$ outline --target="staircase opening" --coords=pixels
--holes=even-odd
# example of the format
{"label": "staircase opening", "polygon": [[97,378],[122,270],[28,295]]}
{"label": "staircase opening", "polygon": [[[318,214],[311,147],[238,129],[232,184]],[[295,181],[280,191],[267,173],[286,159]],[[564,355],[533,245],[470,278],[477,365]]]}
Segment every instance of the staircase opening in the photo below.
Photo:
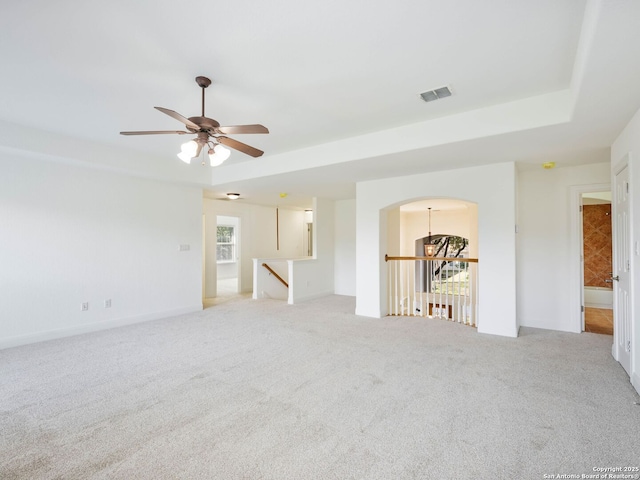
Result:
{"label": "staircase opening", "polygon": [[[398,211],[390,214],[399,220],[389,223],[389,245],[396,250],[387,254],[388,315],[419,316],[442,318],[477,327],[477,307],[478,293],[477,270],[478,266],[477,251],[477,204],[459,200],[445,199],[429,199],[398,206]],[[434,254],[428,254],[432,249],[426,245],[432,245]]]}

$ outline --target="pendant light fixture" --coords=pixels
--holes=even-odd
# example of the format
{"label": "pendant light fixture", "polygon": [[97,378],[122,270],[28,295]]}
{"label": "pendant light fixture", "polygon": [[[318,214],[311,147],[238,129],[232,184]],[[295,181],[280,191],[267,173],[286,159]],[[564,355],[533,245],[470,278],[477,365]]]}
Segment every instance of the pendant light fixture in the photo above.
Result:
{"label": "pendant light fixture", "polygon": [[428,208],[429,214],[429,226],[428,243],[424,245],[425,256],[430,257],[434,257],[436,250],[436,245],[432,243],[431,226],[431,207]]}

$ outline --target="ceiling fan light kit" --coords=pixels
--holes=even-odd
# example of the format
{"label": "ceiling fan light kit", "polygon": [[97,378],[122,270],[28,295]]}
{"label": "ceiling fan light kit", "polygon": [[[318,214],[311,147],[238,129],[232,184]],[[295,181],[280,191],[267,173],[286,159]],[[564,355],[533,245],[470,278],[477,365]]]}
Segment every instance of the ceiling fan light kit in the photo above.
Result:
{"label": "ceiling fan light kit", "polygon": [[197,154],[199,147],[198,143],[192,140],[181,145],[181,152],[177,155],[179,159],[188,164],[190,163],[192,158],[197,156]]}
{"label": "ceiling fan light kit", "polygon": [[208,156],[212,167],[221,165],[230,155],[229,147],[253,157],[260,157],[264,152],[241,142],[225,136],[229,134],[265,134],[269,133],[268,129],[262,125],[257,124],[232,126],[222,126],[215,120],[205,116],[205,89],[212,83],[208,77],[198,76],[195,81],[202,88],[202,116],[187,118],[176,112],[162,107],[153,107],[179,121],[185,125],[187,131],[129,131],[119,132],[123,135],[183,134],[195,134],[196,138],[182,144],[180,153],[177,154],[178,158],[189,165],[191,160],[199,156],[204,146],[208,146]]}
{"label": "ceiling fan light kit", "polygon": [[219,144],[209,149],[208,153],[210,161],[210,165],[213,167],[221,165],[225,160],[229,158],[231,151],[223,146]]}

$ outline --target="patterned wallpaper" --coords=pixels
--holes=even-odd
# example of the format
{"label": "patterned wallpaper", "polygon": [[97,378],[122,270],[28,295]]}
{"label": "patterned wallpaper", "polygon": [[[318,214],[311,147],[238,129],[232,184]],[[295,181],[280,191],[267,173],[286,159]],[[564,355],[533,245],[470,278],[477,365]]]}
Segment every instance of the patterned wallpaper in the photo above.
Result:
{"label": "patterned wallpaper", "polygon": [[609,279],[612,268],[612,241],[611,208],[611,204],[603,204],[599,205],[583,205],[583,238],[584,242],[583,246],[584,256],[584,285],[611,288],[611,283],[605,283],[605,279]]}

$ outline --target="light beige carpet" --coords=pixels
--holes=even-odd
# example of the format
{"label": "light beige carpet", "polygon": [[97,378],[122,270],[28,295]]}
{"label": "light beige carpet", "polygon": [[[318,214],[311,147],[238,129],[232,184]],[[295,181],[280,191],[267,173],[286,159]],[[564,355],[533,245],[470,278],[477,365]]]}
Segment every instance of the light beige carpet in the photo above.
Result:
{"label": "light beige carpet", "polygon": [[381,479],[470,478],[541,479],[544,474],[589,474],[595,467],[640,465],[640,405],[624,371],[611,357],[611,337],[592,333],[572,334],[524,328],[519,339],[480,335],[475,329],[435,319],[392,317],[377,320],[354,316],[353,298],[333,296],[294,306],[273,300],[234,299],[194,314],[0,351],[0,478],[6,479]]}

